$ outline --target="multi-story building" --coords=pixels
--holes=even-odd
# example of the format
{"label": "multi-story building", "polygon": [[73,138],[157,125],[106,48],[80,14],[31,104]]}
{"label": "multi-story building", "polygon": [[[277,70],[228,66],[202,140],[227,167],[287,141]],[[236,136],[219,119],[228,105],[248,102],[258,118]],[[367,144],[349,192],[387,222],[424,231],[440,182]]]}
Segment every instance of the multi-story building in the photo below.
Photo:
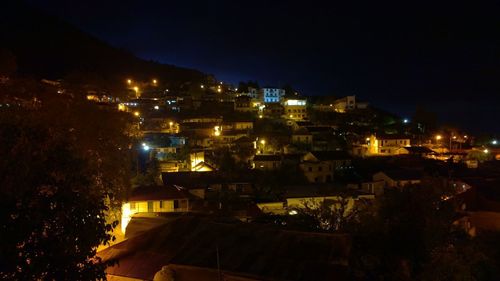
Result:
{"label": "multi-story building", "polygon": [[301,162],[299,166],[305,176],[309,182],[314,183],[324,183],[333,181],[334,172],[338,169],[342,169],[347,168],[351,165],[351,158],[346,152],[340,151],[316,151],[314,152],[310,152],[306,154],[302,157]]}
{"label": "multi-story building", "polygon": [[285,91],[284,89],[276,88],[263,88],[261,89],[260,90],[260,95],[264,103],[279,103],[285,95]]}
{"label": "multi-story building", "polygon": [[235,111],[246,112],[248,112],[256,110],[253,106],[252,103],[252,98],[249,96],[245,95],[241,95],[241,96],[236,97],[234,103],[234,107]]}
{"label": "multi-story building", "polygon": [[258,99],[259,97],[259,93],[258,89],[250,87],[248,87],[248,96],[249,96],[253,99]]}
{"label": "multi-story building", "polygon": [[358,109],[364,109],[368,107],[368,103],[366,102],[360,102],[356,100],[356,96],[352,95],[353,96],[348,96],[338,99],[337,99],[332,102],[328,103],[314,104],[313,108],[320,111],[332,111],[340,113],[344,113],[351,110]]}
{"label": "multi-story building", "polygon": [[283,104],[286,117],[286,118],[294,120],[302,120],[307,118],[306,106],[307,102],[305,99],[288,99],[283,102]]}
{"label": "multi-story building", "polygon": [[403,150],[400,148],[409,147],[410,145],[410,137],[406,136],[396,135],[378,135],[380,136],[371,135],[368,139],[367,137],[368,153],[370,155],[379,155],[383,156],[385,155],[389,156],[391,155],[408,154],[407,150]]}

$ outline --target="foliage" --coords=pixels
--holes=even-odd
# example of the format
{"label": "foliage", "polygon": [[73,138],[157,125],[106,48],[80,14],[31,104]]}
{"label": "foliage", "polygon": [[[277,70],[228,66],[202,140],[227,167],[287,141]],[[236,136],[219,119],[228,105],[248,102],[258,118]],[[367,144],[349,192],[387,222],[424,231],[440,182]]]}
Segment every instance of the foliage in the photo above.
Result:
{"label": "foliage", "polygon": [[159,185],[161,184],[160,169],[159,164],[154,154],[146,165],[146,169],[145,172],[140,172],[138,169],[136,176],[131,179],[132,189],[140,186],[148,186]]}
{"label": "foliage", "polygon": [[[389,190],[378,203],[376,211],[372,214],[367,214],[360,220],[360,224],[353,225],[349,231],[353,236],[353,243],[351,265],[353,280],[412,280],[418,276],[432,276],[435,268],[429,264],[437,265],[437,259],[446,257],[451,258],[449,250],[466,244],[468,239],[464,233],[453,225],[456,216],[454,200],[443,200],[443,196],[449,194],[448,188],[437,180],[431,179],[425,181],[419,186],[408,186],[401,190]],[[471,266],[469,262],[454,256],[454,262],[465,267]],[[447,263],[447,266],[453,267],[452,263]]]}
{"label": "foliage", "polygon": [[352,198],[345,194],[340,194],[337,200],[323,200],[319,201],[315,200],[306,200],[302,202],[303,206],[299,207],[293,207],[289,209],[289,214],[294,214],[287,217],[287,225],[294,228],[309,230],[314,229],[317,231],[336,232],[344,232],[350,224],[357,222],[359,214],[365,210],[362,206],[367,207],[369,202],[363,200],[355,205]]}
{"label": "foliage", "polygon": [[108,209],[104,202],[110,195],[104,187],[104,181],[98,167],[92,165],[88,159],[83,158],[76,147],[63,136],[54,132],[52,128],[31,124],[30,120],[23,121],[2,119],[0,126],[0,187],[1,192],[0,205],[0,279],[13,280],[86,280],[105,279],[104,270],[108,264],[101,263],[95,256],[97,246],[114,239],[109,233],[116,224],[106,224],[105,213]]}

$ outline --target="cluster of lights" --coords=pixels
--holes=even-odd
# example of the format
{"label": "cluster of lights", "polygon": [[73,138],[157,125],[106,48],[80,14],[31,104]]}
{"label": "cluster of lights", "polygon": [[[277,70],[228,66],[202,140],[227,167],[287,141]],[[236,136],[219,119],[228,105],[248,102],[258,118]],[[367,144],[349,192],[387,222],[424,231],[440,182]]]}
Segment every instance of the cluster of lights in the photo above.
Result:
{"label": "cluster of lights", "polygon": [[144,151],[149,151],[150,150],[150,146],[145,143],[142,143],[142,147]]}

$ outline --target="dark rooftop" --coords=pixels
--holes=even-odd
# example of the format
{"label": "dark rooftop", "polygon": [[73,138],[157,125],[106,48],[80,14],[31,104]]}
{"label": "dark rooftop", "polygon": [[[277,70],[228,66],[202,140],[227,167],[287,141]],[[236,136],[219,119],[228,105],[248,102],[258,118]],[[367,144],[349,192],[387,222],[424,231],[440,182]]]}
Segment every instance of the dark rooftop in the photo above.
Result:
{"label": "dark rooftop", "polygon": [[347,259],[350,247],[350,239],[345,235],[338,235],[287,231],[271,226],[247,223],[220,223],[204,218],[189,216],[172,220],[163,225],[145,233],[110,247],[98,253],[104,261],[117,258],[120,264],[108,268],[106,273],[120,276],[145,280],[152,280],[155,273],[165,265],[171,264],[186,265],[207,268],[217,268],[217,252],[219,253],[221,270],[231,272],[258,276],[262,279],[283,280],[345,280]]}
{"label": "dark rooftop", "polygon": [[268,154],[259,154],[254,156],[253,161],[281,161],[281,159],[282,159],[280,155]]}
{"label": "dark rooftop", "polygon": [[129,198],[129,201],[138,201],[159,200],[166,200],[183,199],[187,199],[192,198],[192,195],[184,189],[171,186],[145,186],[141,187],[136,187]]}

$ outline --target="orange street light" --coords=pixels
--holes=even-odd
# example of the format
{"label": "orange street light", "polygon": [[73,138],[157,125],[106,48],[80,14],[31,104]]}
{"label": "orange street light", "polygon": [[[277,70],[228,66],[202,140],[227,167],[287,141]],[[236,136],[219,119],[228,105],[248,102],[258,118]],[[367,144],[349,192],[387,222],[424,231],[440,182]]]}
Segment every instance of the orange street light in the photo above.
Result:
{"label": "orange street light", "polygon": [[441,140],[442,138],[442,136],[440,135],[436,135],[435,139],[437,140]]}
{"label": "orange street light", "polygon": [[127,83],[129,86],[132,82],[132,80],[131,79],[127,79]]}

